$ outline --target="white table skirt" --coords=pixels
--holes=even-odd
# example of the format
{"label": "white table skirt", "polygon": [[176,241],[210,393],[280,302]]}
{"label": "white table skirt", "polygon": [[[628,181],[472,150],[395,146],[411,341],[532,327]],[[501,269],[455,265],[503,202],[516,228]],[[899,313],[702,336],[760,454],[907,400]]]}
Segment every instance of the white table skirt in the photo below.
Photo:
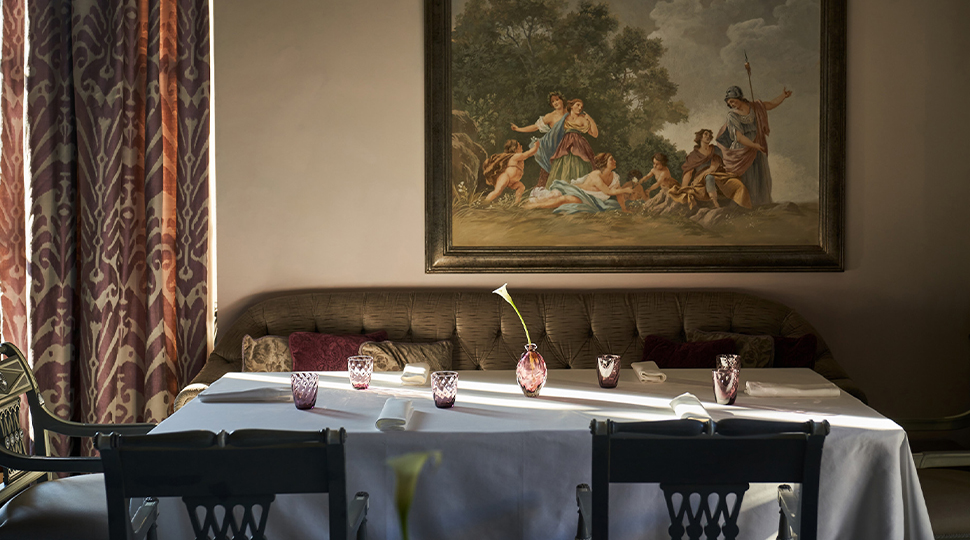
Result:
{"label": "white table skirt", "polygon": [[[734,416],[794,420],[827,420],[833,425],[823,453],[819,518],[819,539],[932,540],[932,533],[904,430],[846,393],[836,398],[755,398],[740,394],[734,407],[714,405],[710,370],[668,370],[666,383],[639,383],[632,370],[623,369],[617,389],[599,389],[594,370],[551,370],[540,398],[524,398],[511,371],[461,371],[455,408],[436,409],[429,387],[400,386],[398,373],[376,373],[369,390],[352,390],[345,372],[321,373],[317,408],[300,412],[290,403],[205,403],[195,399],[156,427],[155,433],[205,428],[212,431],[257,428],[294,430],[347,429],[347,494],[366,490],[370,495],[368,537],[389,540],[401,538],[393,503],[394,478],[386,459],[411,451],[440,450],[444,456],[440,468],[427,467],[419,480],[410,520],[411,538],[574,539],[576,528],[575,485],[590,482],[591,437],[588,424],[592,418],[632,421],[674,418],[668,400],[684,392],[695,393],[716,420]],[[661,492],[655,485],[612,485],[611,490],[611,538],[663,538],[669,523]],[[325,497],[279,496],[272,509],[267,533],[272,539],[309,538],[308,531],[326,531]],[[776,485],[753,485],[745,497],[739,525],[744,539],[769,540],[777,533]],[[415,410],[408,431],[381,433],[374,424],[388,396],[412,398]],[[232,373],[214,383],[211,390],[220,391],[289,384],[288,374]],[[825,380],[808,369],[744,369],[741,379],[777,383],[817,383]],[[190,530],[183,505],[177,501],[163,501],[159,532],[162,539],[187,538]],[[272,463],[266,465],[240,474],[272,474]]]}

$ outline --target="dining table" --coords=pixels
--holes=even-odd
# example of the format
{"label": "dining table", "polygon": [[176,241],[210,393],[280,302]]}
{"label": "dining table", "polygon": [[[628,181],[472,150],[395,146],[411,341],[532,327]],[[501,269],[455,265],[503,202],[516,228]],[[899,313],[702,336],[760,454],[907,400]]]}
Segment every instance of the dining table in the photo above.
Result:
{"label": "dining table", "polygon": [[[665,382],[641,382],[632,369],[623,368],[616,388],[600,388],[595,369],[551,369],[538,397],[525,397],[512,370],[459,371],[457,399],[452,408],[436,408],[429,385],[402,385],[400,372],[374,372],[368,389],[352,389],[347,372],[320,372],[316,407],[299,411],[292,402],[207,402],[197,397],[158,425],[152,434],[201,429],[216,432],[252,428],[288,430],[346,429],[347,495],[366,490],[370,498],[367,526],[368,538],[396,540],[402,537],[395,501],[395,474],[387,461],[410,452],[439,452],[441,460],[429,460],[418,479],[408,520],[411,539],[575,539],[577,522],[576,485],[591,482],[591,420],[648,421],[676,418],[670,400],[687,392],[697,397],[714,421],[732,417],[794,421],[827,420],[832,428],[824,444],[820,482],[818,539],[831,540],[931,540],[933,536],[905,430],[844,391],[830,397],[755,397],[741,392],[732,406],[715,403],[711,369],[667,369]],[[613,539],[666,538],[670,523],[663,495],[657,485],[615,484],[610,486],[610,534]],[[281,539],[323,537],[327,528],[326,495],[279,495],[270,510],[266,538]],[[777,484],[752,484],[744,497],[738,524],[743,539],[774,540],[778,525]],[[215,393],[290,387],[290,373],[230,373],[213,383],[205,392]],[[818,385],[828,381],[808,368],[743,369],[740,374],[742,390],[748,381],[785,385]],[[177,500],[160,501],[159,539],[180,539],[193,536],[184,506]],[[404,431],[380,431],[375,425],[388,398],[410,399],[414,411]],[[273,462],[256,464],[239,475],[273,475]]]}

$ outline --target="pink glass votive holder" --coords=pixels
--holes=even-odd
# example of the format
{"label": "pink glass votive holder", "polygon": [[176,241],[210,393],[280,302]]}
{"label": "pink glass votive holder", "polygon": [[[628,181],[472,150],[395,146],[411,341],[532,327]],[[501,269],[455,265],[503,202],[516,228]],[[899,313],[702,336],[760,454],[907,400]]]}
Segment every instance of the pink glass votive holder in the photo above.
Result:
{"label": "pink glass votive holder", "polygon": [[602,355],[597,357],[596,369],[599,386],[603,388],[614,388],[617,386],[620,372],[620,355]]}
{"label": "pink glass votive holder", "polygon": [[367,389],[371,380],[373,369],[373,358],[370,356],[352,356],[348,358],[348,369],[350,382],[355,389]]}
{"label": "pink glass votive holder", "polygon": [[740,356],[736,354],[722,354],[716,356],[716,369],[740,369]]}
{"label": "pink glass votive holder", "polygon": [[458,373],[454,371],[438,371],[432,373],[431,378],[433,396],[436,407],[441,408],[449,408],[453,406],[456,399],[458,383]]}
{"label": "pink glass votive holder", "polygon": [[733,405],[736,399],[739,386],[739,369],[717,369],[712,371],[714,396],[717,404],[728,405]]}
{"label": "pink glass votive holder", "polygon": [[294,403],[297,409],[304,410],[312,409],[315,405],[316,401],[318,386],[318,374],[314,372],[295,372],[291,374],[291,387]]}

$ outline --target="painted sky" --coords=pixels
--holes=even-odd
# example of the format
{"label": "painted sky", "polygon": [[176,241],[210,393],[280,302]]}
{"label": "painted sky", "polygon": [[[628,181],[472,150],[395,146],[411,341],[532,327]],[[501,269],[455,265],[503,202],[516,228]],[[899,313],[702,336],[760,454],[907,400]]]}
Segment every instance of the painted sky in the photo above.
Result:
{"label": "painted sky", "polygon": [[[737,85],[750,97],[748,80],[743,65],[746,52],[752,69],[751,85],[755,99],[770,100],[778,96],[784,87],[793,91],[793,96],[770,113],[769,160],[774,183],[773,196],[776,201],[804,201],[817,199],[818,187],[820,4],[820,0],[607,0],[622,25],[639,26],[653,38],[660,38],[667,50],[662,60],[678,90],[676,99],[684,102],[691,114],[687,122],[665,126],[661,133],[679,148],[688,151],[692,148],[694,132],[704,127],[716,131],[724,124],[727,108],[722,100],[728,86]],[[458,14],[468,0],[453,0],[453,14]],[[569,10],[577,5],[579,0],[568,0]]]}

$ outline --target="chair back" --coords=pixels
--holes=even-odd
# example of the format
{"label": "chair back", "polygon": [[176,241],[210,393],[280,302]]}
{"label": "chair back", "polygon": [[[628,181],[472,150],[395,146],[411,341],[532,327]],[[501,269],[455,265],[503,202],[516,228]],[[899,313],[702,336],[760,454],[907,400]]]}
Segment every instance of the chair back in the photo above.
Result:
{"label": "chair back", "polygon": [[[29,443],[26,429],[21,420],[26,417],[23,405],[29,399],[39,399],[36,383],[24,357],[16,347],[9,343],[2,343],[0,347],[0,469],[2,469],[2,486],[0,486],[0,506],[35,481],[49,478],[50,472],[23,470],[27,466],[24,461],[29,454]],[[47,455],[48,437],[46,430],[36,429],[35,434],[34,455]]]}
{"label": "chair back", "polygon": [[[671,539],[698,538],[734,540],[740,535],[737,522],[743,498],[750,482],[765,483],[797,482],[801,484],[801,540],[815,540],[817,535],[817,513],[822,446],[830,428],[827,422],[776,422],[741,419],[728,419],[717,422],[712,434],[697,420],[677,420],[661,422],[620,423],[592,421],[592,536],[596,539],[608,539],[609,483],[659,483],[664,495],[671,523],[669,530]],[[691,499],[700,503],[692,509]]]}
{"label": "chair back", "polygon": [[[262,430],[240,430],[232,433],[199,431],[152,435],[99,435],[96,440],[103,460],[108,506],[110,540],[127,540],[133,537],[132,521],[128,513],[128,499],[144,497],[181,497],[185,503],[196,539],[223,538],[263,540],[269,508],[277,493],[329,493],[330,539],[348,538],[348,506],[346,492],[344,444],[346,432],[326,430],[318,432],[297,432]],[[241,518],[232,510],[242,506]]]}

